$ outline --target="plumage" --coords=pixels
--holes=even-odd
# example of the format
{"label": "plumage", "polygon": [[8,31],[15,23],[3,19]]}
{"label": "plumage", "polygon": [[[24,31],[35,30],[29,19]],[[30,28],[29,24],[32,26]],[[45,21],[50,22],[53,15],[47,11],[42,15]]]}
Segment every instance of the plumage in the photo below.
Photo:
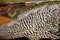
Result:
{"label": "plumage", "polygon": [[[52,38],[55,39],[55,38],[59,38],[60,36],[58,36],[56,34],[53,34],[56,33],[59,30],[59,27],[58,27],[58,19],[60,19],[60,16],[58,16],[60,13],[58,13],[60,9],[60,7],[59,7],[60,5],[56,4],[56,5],[44,5],[43,7],[40,7],[41,8],[33,9],[31,11],[28,11],[25,15],[22,16],[21,18],[20,18],[21,15],[18,16],[17,20],[16,20],[7,24],[5,24],[6,25],[5,28],[4,27],[3,25],[0,27],[0,35],[3,39],[13,39],[14,38],[24,37],[24,36],[30,39],[30,40],[37,40],[41,38]],[[52,32],[52,30],[55,30],[55,32],[54,33],[50,33],[50,30]],[[53,11],[54,9],[55,11]],[[55,9],[56,9],[56,10]],[[4,29],[3,28],[4,28]]]}

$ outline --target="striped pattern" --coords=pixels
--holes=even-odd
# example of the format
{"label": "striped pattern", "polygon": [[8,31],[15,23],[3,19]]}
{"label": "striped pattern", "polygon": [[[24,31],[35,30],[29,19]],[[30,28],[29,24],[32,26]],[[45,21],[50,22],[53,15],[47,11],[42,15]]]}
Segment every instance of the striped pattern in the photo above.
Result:
{"label": "striped pattern", "polygon": [[[60,37],[54,34],[56,30],[57,33],[58,29],[58,20],[60,17],[59,15],[60,13],[59,14],[60,6],[59,8],[60,5],[45,5],[45,6],[35,9],[32,10],[28,12],[24,15],[23,16],[21,19],[18,15],[18,17],[17,20],[16,20],[12,22],[1,26],[0,29],[0,36],[3,38],[7,39],[11,39],[25,36],[26,37],[27,37],[31,40],[38,40],[40,38],[56,38]],[[55,30],[54,33],[49,33],[51,32],[48,32],[52,30]],[[5,26],[7,27],[4,27]]]}

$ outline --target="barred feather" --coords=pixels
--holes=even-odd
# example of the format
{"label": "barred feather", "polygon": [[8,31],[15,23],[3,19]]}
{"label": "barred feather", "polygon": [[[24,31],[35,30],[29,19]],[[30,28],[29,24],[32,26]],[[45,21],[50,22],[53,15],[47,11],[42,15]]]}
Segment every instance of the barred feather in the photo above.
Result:
{"label": "barred feather", "polygon": [[[26,37],[30,38],[32,40],[38,40],[40,38],[54,38],[52,39],[60,37],[54,34],[55,33],[57,32],[59,27],[58,26],[58,20],[60,17],[59,15],[60,13],[58,13],[60,9],[60,6],[59,8],[60,5],[46,5],[45,6],[35,9],[32,10],[28,12],[24,15],[22,16],[24,17],[20,18],[20,14],[17,19],[18,20],[16,20],[12,22],[1,26],[0,29],[0,36],[5,39],[11,39],[25,36]],[[50,33],[50,31],[53,32],[50,30],[55,30],[54,33]],[[5,26],[5,27],[4,28],[4,26]]]}

